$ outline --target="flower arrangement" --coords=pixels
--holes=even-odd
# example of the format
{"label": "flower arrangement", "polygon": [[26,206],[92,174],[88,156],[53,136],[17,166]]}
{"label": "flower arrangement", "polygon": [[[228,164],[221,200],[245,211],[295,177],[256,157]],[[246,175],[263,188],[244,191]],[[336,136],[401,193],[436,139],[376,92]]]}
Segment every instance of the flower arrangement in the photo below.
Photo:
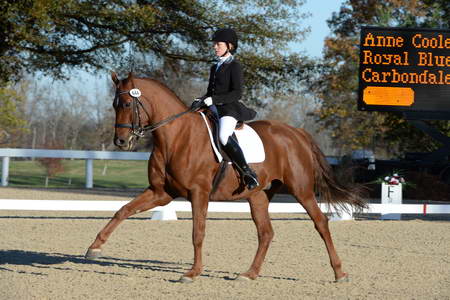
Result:
{"label": "flower arrangement", "polygon": [[401,173],[397,171],[395,171],[392,173],[379,178],[372,183],[375,183],[382,184],[382,183],[390,185],[402,185],[403,188],[410,187],[415,187],[415,184],[411,183],[412,182],[407,182]]}
{"label": "flower arrangement", "polygon": [[406,182],[404,178],[397,173],[395,173],[391,176],[386,176],[383,178],[383,182],[390,185],[394,185],[405,184]]}

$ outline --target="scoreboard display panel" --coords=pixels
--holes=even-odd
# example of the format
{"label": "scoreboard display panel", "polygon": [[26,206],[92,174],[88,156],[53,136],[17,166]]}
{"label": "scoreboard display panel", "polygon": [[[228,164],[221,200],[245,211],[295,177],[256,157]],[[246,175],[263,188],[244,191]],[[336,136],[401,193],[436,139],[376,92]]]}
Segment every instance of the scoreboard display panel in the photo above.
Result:
{"label": "scoreboard display panel", "polygon": [[450,112],[450,30],[416,29],[402,28],[368,27],[362,27],[360,45],[359,84],[358,110],[370,111],[425,112]]}

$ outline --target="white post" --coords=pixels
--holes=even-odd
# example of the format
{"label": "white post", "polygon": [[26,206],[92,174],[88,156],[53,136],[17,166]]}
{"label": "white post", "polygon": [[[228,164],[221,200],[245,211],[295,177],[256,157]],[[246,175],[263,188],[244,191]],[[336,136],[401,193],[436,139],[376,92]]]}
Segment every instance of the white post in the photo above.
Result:
{"label": "white post", "polygon": [[154,208],[152,215],[151,220],[157,220],[164,221],[173,220],[177,220],[177,216],[176,211],[172,204],[172,203],[169,204],[165,206]]}
{"label": "white post", "polygon": [[329,219],[331,221],[340,221],[353,220],[353,211],[351,205],[345,204],[346,209],[341,211],[340,214],[335,213],[337,212],[332,212]]}
{"label": "white post", "polygon": [[[381,203],[385,205],[394,204],[402,204],[402,184],[392,185],[384,183],[382,183]],[[400,220],[401,218],[401,214],[387,213],[382,213],[381,218],[383,220]]]}
{"label": "white post", "polygon": [[85,174],[86,180],[85,187],[88,188],[93,188],[93,159],[86,159],[85,166]]}
{"label": "white post", "polygon": [[3,186],[7,186],[8,184],[9,171],[9,167],[10,157],[2,157],[2,174],[1,185]]}

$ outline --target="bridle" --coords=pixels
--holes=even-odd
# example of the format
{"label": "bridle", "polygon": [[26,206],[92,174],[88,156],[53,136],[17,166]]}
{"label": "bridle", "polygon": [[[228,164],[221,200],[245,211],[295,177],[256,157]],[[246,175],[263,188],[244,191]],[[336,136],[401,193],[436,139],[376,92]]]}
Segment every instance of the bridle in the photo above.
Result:
{"label": "bridle", "polygon": [[116,89],[116,92],[114,100],[113,105],[116,109],[119,105],[119,96],[125,94],[129,94],[132,98],[131,107],[132,105],[132,118],[131,123],[116,123],[115,126],[117,128],[130,128],[133,135],[139,138],[144,136],[146,131],[151,132],[184,115],[184,114],[198,110],[200,108],[192,107],[186,111],[176,114],[165,119],[155,124],[151,125],[142,126],[140,108],[142,108],[146,115],[148,119],[150,119],[150,115],[142,103],[140,99],[141,93],[139,89],[135,88],[129,90],[122,90]]}

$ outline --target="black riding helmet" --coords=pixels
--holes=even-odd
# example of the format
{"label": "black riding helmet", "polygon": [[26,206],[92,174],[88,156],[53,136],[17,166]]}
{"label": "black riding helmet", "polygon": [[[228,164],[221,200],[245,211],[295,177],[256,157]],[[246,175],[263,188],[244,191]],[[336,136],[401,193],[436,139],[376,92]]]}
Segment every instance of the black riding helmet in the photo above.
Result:
{"label": "black riding helmet", "polygon": [[218,30],[213,34],[212,41],[217,42],[222,42],[231,43],[234,47],[235,48],[229,52],[233,53],[237,50],[238,46],[238,38],[236,33],[233,29],[227,28],[223,28]]}

